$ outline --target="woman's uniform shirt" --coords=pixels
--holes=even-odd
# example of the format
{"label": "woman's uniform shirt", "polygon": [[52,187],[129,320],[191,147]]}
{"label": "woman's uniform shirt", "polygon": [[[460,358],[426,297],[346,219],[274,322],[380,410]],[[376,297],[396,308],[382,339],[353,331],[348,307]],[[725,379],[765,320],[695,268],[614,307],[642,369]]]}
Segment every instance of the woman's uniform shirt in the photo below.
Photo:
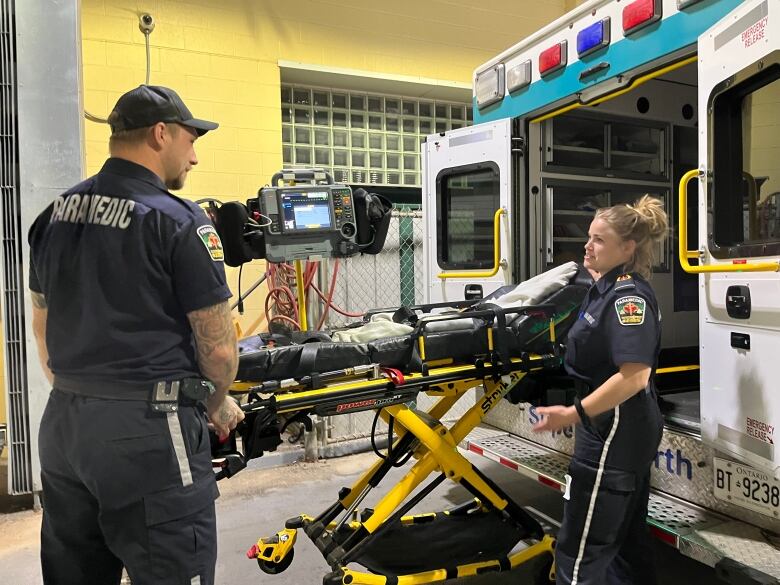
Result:
{"label": "woman's uniform shirt", "polygon": [[661,319],[654,293],[648,282],[636,273],[625,274],[619,266],[601,278],[591,287],[582,304],[578,319],[573,325],[567,335],[565,366],[568,373],[577,380],[584,383],[589,391],[596,389],[619,370],[620,365],[627,363],[641,363],[649,366],[655,370],[660,349]]}
{"label": "woman's uniform shirt", "polygon": [[646,471],[655,453],[662,433],[663,421],[657,402],[653,379],[660,349],[661,319],[654,293],[648,282],[637,273],[626,274],[618,267],[592,285],[582,304],[579,317],[567,334],[565,365],[567,371],[578,383],[578,391],[581,399],[596,389],[616,373],[623,363],[642,363],[653,369],[647,386],[619,406],[619,424],[613,425],[618,408],[591,417],[590,423],[584,423],[577,428],[574,457],[595,464],[599,462],[605,442],[612,435],[615,448],[610,449],[607,465],[618,469]]}

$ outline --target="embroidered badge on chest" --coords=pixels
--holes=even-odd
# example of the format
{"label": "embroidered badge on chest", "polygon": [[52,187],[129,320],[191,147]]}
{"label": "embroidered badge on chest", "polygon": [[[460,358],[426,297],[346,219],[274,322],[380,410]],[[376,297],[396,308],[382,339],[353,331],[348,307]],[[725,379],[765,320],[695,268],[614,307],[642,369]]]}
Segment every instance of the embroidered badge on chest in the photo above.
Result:
{"label": "embroidered badge on chest", "polygon": [[641,325],[644,321],[646,306],[646,302],[643,298],[635,296],[627,296],[619,299],[615,302],[615,307],[620,324],[624,326]]}
{"label": "embroidered badge on chest", "polygon": [[197,228],[197,233],[210,255],[213,261],[224,261],[224,254],[220,238],[219,238],[214,227],[209,225],[204,225]]}

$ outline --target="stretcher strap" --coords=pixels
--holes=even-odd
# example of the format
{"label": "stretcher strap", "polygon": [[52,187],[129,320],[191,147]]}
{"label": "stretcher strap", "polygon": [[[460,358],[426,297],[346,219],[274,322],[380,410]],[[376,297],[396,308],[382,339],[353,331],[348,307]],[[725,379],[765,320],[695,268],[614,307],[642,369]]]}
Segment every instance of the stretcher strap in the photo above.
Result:
{"label": "stretcher strap", "polygon": [[299,362],[299,372],[307,374],[316,372],[316,359],[319,345],[314,343],[310,343],[308,344],[304,344],[301,351]]}
{"label": "stretcher strap", "polygon": [[497,359],[492,360],[499,370],[499,374],[504,374],[509,372],[510,361],[507,326],[506,325],[506,316],[504,312],[500,307],[494,305],[486,307],[494,311],[494,315],[493,322],[488,324],[488,327],[495,327],[494,341],[495,345],[493,352],[491,352]]}
{"label": "stretcher strap", "polygon": [[399,369],[387,367],[384,367],[380,369],[396,386],[405,384],[405,379],[403,373]]}

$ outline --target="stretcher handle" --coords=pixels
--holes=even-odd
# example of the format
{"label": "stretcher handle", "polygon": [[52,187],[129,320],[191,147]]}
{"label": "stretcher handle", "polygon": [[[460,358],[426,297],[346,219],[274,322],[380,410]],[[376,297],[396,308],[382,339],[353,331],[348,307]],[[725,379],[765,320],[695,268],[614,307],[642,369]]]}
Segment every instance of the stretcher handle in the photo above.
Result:
{"label": "stretcher handle", "polygon": [[495,211],[493,222],[494,226],[494,250],[493,267],[488,270],[480,272],[473,271],[449,272],[443,271],[437,275],[439,279],[456,279],[489,278],[495,276],[502,265],[500,257],[501,250],[500,227],[501,216],[508,212],[504,206]]}
{"label": "stretcher handle", "polygon": [[433,319],[423,320],[419,321],[412,335],[415,336],[423,333],[427,323],[439,323],[449,321],[479,318],[489,318],[494,319],[499,315],[505,316],[511,314],[523,315],[535,312],[543,312],[545,317],[550,317],[554,316],[556,308],[555,304],[542,304],[517,307],[501,308],[496,306],[493,308],[489,308],[457,314],[437,316]]}
{"label": "stretcher handle", "polygon": [[689,259],[699,257],[699,251],[687,251],[687,185],[694,178],[701,179],[704,175],[704,170],[694,169],[687,172],[681,177],[678,190],[678,215],[679,219],[678,234],[678,258],[681,266],[685,272],[694,274],[709,273],[744,272],[778,271],[780,265],[779,261],[765,262],[747,262],[739,264],[716,264],[691,266]]}
{"label": "stretcher handle", "polygon": [[[425,304],[406,306],[410,311],[419,311],[423,313],[429,313],[432,309],[445,308],[452,308],[459,309],[466,308],[485,301],[485,299],[470,299],[472,300],[448,301]],[[389,307],[371,310],[366,312],[364,316],[364,321],[368,321],[372,315],[383,313],[394,313],[404,306],[398,306],[396,307]]]}

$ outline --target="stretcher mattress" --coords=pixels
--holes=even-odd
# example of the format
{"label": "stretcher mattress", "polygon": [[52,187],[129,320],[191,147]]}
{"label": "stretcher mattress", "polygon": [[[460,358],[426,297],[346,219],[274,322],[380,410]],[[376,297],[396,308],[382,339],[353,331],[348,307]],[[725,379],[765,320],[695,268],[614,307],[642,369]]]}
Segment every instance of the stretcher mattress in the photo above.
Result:
{"label": "stretcher mattress", "polygon": [[[512,312],[515,307],[511,301],[517,287],[511,285],[500,289],[457,314],[440,314],[422,317],[414,325],[411,334],[386,338],[363,343],[332,342],[321,334],[313,342],[269,347],[265,336],[248,337],[239,342],[239,364],[237,380],[246,381],[277,380],[333,371],[361,365],[378,364],[407,372],[419,370],[422,363],[448,359],[456,363],[470,363],[480,357],[490,357],[490,336],[487,330],[492,329],[492,342],[498,353],[509,357],[518,356],[523,352],[541,352],[550,342],[549,318],[538,313],[520,314]],[[556,338],[561,340],[577,315],[577,310],[590,285],[589,274],[575,266],[573,275],[561,283],[543,288],[542,294],[517,300],[516,305],[553,305]],[[410,307],[407,312],[428,312],[432,306]]]}

